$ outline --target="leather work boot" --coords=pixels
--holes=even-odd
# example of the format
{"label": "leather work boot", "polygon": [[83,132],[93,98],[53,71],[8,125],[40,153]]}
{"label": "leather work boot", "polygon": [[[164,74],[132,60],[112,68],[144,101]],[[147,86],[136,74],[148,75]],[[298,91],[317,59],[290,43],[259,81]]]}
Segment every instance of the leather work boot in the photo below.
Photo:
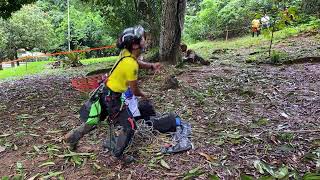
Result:
{"label": "leather work boot", "polygon": [[103,144],[103,148],[105,152],[109,152],[113,155],[112,156],[113,161],[122,161],[125,165],[126,163],[126,165],[136,161],[136,160],[133,156],[127,155],[122,154],[121,156],[117,157],[114,156],[114,152],[112,151],[114,151],[116,147],[115,146],[115,142],[113,142],[108,139],[106,140],[105,140]]}
{"label": "leather work boot", "polygon": [[131,142],[131,139],[133,135],[133,130],[125,131],[123,127],[121,126],[117,126],[111,134],[103,143],[103,148],[106,152],[106,150],[112,154],[113,158],[123,162],[125,164],[129,164],[135,161],[135,160],[136,159],[129,155],[123,155],[124,151]]}
{"label": "leather work boot", "polygon": [[131,142],[131,141],[134,131],[130,129],[124,130],[125,129],[121,126],[117,126],[114,133],[115,134],[113,138],[112,136],[111,142],[113,143],[111,143],[113,147],[112,146],[111,153],[116,157],[120,157],[124,154],[123,153],[127,147]]}
{"label": "leather work boot", "polygon": [[133,156],[129,155],[123,155],[119,158],[117,159],[121,160],[125,165],[127,165],[136,161],[136,160]]}
{"label": "leather work boot", "polygon": [[129,155],[121,155],[120,157],[116,157],[112,155],[109,158],[109,162],[114,163],[120,163],[124,165],[128,165],[132,163],[137,161],[133,156]]}
{"label": "leather work boot", "polygon": [[69,143],[70,148],[71,150],[75,150],[79,141],[84,135],[88,133],[92,130],[95,129],[95,126],[91,126],[85,123],[82,123],[81,125],[76,128],[72,130],[67,134],[66,134],[64,138],[67,143]]}

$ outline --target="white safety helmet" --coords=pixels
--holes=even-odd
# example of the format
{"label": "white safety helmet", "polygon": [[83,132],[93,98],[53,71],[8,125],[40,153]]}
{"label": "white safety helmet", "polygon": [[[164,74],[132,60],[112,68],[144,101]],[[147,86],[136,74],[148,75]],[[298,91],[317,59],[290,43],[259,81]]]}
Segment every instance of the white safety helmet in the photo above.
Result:
{"label": "white safety helmet", "polygon": [[142,39],[144,36],[145,31],[143,27],[139,25],[140,26],[131,27],[124,30],[120,36],[118,40],[117,47],[121,49],[125,48],[130,49],[133,43],[134,44],[139,44]]}

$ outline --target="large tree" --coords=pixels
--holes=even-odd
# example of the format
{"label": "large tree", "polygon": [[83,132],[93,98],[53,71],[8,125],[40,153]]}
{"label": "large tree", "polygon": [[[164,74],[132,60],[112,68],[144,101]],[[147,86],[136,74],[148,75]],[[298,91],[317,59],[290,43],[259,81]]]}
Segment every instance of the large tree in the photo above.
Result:
{"label": "large tree", "polygon": [[10,46],[14,51],[20,48],[24,48],[29,49],[38,48],[41,50],[49,50],[53,48],[55,44],[56,40],[53,27],[51,24],[50,19],[40,8],[35,5],[25,5],[18,11],[12,14],[12,16],[9,20],[10,36]]}
{"label": "large tree", "polygon": [[93,6],[100,10],[103,14],[103,16],[109,25],[106,28],[110,36],[116,38],[119,34],[123,30],[128,27],[140,24],[147,30],[151,33],[152,41],[153,46],[157,46],[159,41],[160,31],[161,7],[161,0],[81,0],[88,2],[93,3]]}
{"label": "large tree", "polygon": [[[95,47],[112,44],[112,40],[105,29],[107,25],[104,23],[104,19],[101,17],[99,12],[95,11],[91,11],[86,7],[76,7],[75,5],[71,5],[70,10],[70,18],[71,40],[71,49],[77,49],[83,47]],[[62,43],[63,47],[67,47],[67,38],[68,36],[67,31],[68,25],[66,15],[59,24],[56,30],[58,37],[57,37]]]}
{"label": "large tree", "polygon": [[162,19],[160,39],[160,44],[159,55],[160,61],[165,61],[174,64],[181,60],[181,51],[180,49],[181,37],[183,29],[185,12],[186,6],[186,0],[164,0],[162,10]]}
{"label": "large tree", "polygon": [[[81,1],[82,0],[70,0],[70,26],[71,34],[71,49],[76,49],[84,47],[97,47],[111,44],[115,38],[111,38],[107,29],[109,29],[109,25],[107,21],[103,18],[100,11],[92,8],[92,5]],[[56,39],[59,45],[59,50],[67,50],[68,44],[68,26],[67,5],[66,0],[38,0],[37,5],[52,19],[52,23],[54,27],[56,34]]]}
{"label": "large tree", "polygon": [[137,9],[140,15],[140,22],[144,22],[143,26],[146,26],[147,30],[150,32],[151,36],[151,40],[149,45],[152,47],[159,46],[161,18],[161,8],[162,10],[161,1],[159,0],[138,0],[140,1],[135,0],[137,5]]}
{"label": "large tree", "polygon": [[106,21],[107,21],[109,25],[110,26],[106,27],[110,34],[114,37],[115,37],[125,28],[138,24],[140,19],[137,7],[136,2],[135,0],[82,0],[86,2],[92,3],[92,6],[101,11]]}

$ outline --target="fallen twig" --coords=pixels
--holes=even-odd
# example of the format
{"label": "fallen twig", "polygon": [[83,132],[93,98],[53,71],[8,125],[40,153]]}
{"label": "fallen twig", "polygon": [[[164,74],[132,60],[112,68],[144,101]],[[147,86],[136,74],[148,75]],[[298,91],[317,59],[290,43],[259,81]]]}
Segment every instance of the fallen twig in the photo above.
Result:
{"label": "fallen twig", "polygon": [[76,156],[91,156],[95,154],[92,153],[69,153],[71,154],[58,155],[56,156],[62,158]]}
{"label": "fallen twig", "polygon": [[256,137],[261,135],[262,134],[267,132],[272,133],[309,133],[316,132],[320,132],[320,129],[315,129],[317,130],[291,130],[279,131],[269,130],[265,130],[255,135],[254,135],[251,133],[245,134],[240,136],[245,137],[254,137],[252,136]]}
{"label": "fallen twig", "polygon": [[282,133],[303,133],[316,132],[320,132],[320,129],[317,129],[313,130],[293,130],[279,131],[271,131],[269,132],[277,133],[281,132]]}

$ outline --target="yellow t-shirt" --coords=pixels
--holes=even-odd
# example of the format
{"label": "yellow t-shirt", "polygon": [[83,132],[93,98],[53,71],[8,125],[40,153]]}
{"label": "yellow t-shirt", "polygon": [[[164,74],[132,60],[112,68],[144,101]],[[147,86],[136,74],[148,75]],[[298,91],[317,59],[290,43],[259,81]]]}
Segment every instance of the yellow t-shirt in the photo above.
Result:
{"label": "yellow t-shirt", "polygon": [[258,19],[254,19],[252,22],[252,28],[259,28],[260,26],[260,21]]}
{"label": "yellow t-shirt", "polygon": [[121,93],[125,92],[128,88],[128,81],[133,81],[138,79],[138,70],[139,66],[137,61],[133,55],[126,49],[123,49],[118,57],[121,58],[117,61],[121,60],[114,70],[113,71],[108,77],[108,82],[107,80],[106,86],[110,88],[112,91]]}

